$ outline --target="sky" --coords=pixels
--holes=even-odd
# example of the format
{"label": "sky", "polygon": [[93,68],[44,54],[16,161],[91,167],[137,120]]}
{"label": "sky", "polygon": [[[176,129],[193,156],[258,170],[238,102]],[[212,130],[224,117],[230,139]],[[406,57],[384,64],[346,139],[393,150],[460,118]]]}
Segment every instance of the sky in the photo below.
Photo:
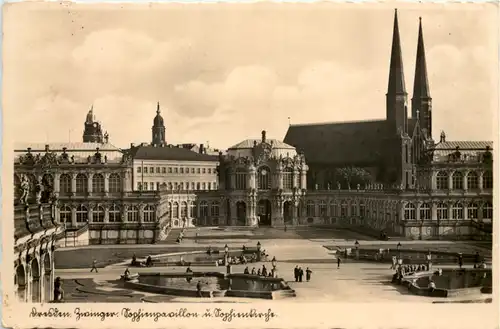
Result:
{"label": "sky", "polygon": [[[110,142],[119,147],[127,147],[131,143],[150,142],[152,125],[158,101],[165,121],[167,143],[204,143],[216,148],[226,148],[248,138],[259,138],[263,129],[269,138],[283,139],[290,124],[379,119],[385,118],[385,103],[392,36],[394,5],[317,3],[313,4],[64,4],[52,3],[17,3],[4,5],[4,67],[3,100],[5,132],[13,142],[81,142],[86,114],[92,105],[96,116],[110,136]],[[438,141],[440,131],[445,130],[448,140],[496,140],[492,133],[497,130],[498,84],[496,11],[493,4],[397,4],[408,100],[410,105],[417,45],[418,17],[422,16],[431,96],[433,100],[433,137]]]}

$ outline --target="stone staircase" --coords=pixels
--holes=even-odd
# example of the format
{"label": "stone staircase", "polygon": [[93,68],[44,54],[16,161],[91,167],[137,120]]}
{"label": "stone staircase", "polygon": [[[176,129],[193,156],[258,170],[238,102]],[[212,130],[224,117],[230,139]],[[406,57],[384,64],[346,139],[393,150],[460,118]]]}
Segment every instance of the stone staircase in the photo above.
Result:
{"label": "stone staircase", "polygon": [[159,243],[164,244],[175,244],[177,243],[177,239],[181,231],[181,229],[177,228],[165,228],[160,234],[159,239]]}

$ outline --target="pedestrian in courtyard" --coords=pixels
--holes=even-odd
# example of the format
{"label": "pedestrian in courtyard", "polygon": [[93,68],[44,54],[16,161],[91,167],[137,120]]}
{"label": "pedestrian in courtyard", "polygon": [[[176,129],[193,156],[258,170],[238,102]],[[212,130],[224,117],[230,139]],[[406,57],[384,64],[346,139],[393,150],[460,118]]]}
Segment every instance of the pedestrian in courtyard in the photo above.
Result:
{"label": "pedestrian in courtyard", "polygon": [[249,274],[249,270],[248,267],[245,267],[244,272],[244,274]]}
{"label": "pedestrian in courtyard", "polygon": [[265,265],[262,266],[262,270],[261,272],[262,276],[265,276],[263,277],[267,276],[268,272],[267,271],[267,267],[266,269]]}
{"label": "pedestrian in courtyard", "polygon": [[299,269],[299,282],[302,282],[303,280],[304,271],[303,270],[300,266]]}
{"label": "pedestrian in courtyard", "polygon": [[309,268],[310,267],[307,267],[306,272],[306,281],[308,282],[310,281],[312,272]]}
{"label": "pedestrian in courtyard", "polygon": [[478,268],[481,261],[481,256],[480,258],[479,252],[477,252],[475,253],[474,262],[474,268]]}
{"label": "pedestrian in courtyard", "polygon": [[96,273],[98,273],[98,270],[96,264],[97,266],[97,263],[96,259],[93,259],[92,266],[90,272],[93,272],[95,270]]}
{"label": "pedestrian in courtyard", "polygon": [[299,274],[299,268],[297,265],[294,269],[294,274],[295,282],[298,282]]}
{"label": "pedestrian in courtyard", "polygon": [[339,269],[340,268],[341,258],[339,257],[337,257],[337,268]]}
{"label": "pedestrian in courtyard", "polygon": [[396,256],[392,256],[392,264],[391,269],[396,269],[397,263],[397,258]]}
{"label": "pedestrian in courtyard", "polygon": [[196,288],[197,286],[197,295],[198,297],[202,297],[201,281],[198,281]]}
{"label": "pedestrian in courtyard", "polygon": [[459,268],[462,268],[463,266],[463,257],[462,253],[459,253],[458,256],[458,262]]}
{"label": "pedestrian in courtyard", "polygon": [[251,275],[255,275],[256,273],[255,267],[253,267],[251,273]]}

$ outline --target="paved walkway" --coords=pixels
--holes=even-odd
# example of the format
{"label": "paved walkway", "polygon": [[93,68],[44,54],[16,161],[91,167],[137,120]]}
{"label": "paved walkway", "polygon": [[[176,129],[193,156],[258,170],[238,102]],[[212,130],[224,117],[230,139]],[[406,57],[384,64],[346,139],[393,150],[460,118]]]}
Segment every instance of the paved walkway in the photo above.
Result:
{"label": "paved walkway", "polygon": [[[262,240],[261,244],[268,254],[277,258],[279,276],[284,278],[297,293],[297,297],[293,299],[286,299],[287,302],[293,301],[298,302],[304,301],[325,302],[388,302],[392,301],[429,302],[444,299],[415,296],[408,293],[407,289],[389,284],[393,271],[389,269],[390,264],[352,262],[343,260],[339,269],[334,254],[321,245],[325,244],[317,241],[295,239],[291,240],[279,239],[275,240]],[[91,278],[105,289],[112,289],[105,283],[109,280],[116,280],[123,272],[126,265],[117,265],[99,269],[99,273],[90,273],[88,269],[56,270],[56,275],[64,279]],[[311,282],[294,283],[293,269],[296,265],[300,266],[305,270],[308,266],[313,272]],[[186,267],[155,267],[151,268],[130,268],[132,273],[157,272],[184,272]],[[212,266],[202,267],[193,266],[192,270],[217,271],[225,272],[225,268]],[[233,266],[233,273],[243,272],[244,265]],[[193,301],[193,299],[176,297],[173,301]],[[213,246],[222,247],[227,241],[220,241]],[[231,300],[248,302],[250,299],[231,299]],[[262,264],[250,264],[249,268],[260,266]],[[133,246],[122,246],[127,249]],[[201,302],[208,302],[204,298]],[[366,242],[372,245],[373,241]],[[469,295],[467,299],[473,299]],[[217,298],[210,301],[217,301]],[[227,301],[227,297],[222,299]]]}

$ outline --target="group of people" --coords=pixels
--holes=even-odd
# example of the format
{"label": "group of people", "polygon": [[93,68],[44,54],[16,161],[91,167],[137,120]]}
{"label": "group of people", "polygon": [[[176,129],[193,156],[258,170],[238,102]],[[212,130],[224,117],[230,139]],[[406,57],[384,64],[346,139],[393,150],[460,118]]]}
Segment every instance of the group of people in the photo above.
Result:
{"label": "group of people", "polygon": [[276,275],[278,275],[276,267],[274,267],[270,270],[267,269],[265,265],[263,265],[262,268],[256,269],[254,266],[250,272],[248,265],[244,270],[244,274],[261,276],[266,277],[270,277],[275,278],[279,277]]}
{"label": "group of people", "polygon": [[151,267],[153,264],[152,258],[149,254],[147,257],[145,262],[141,262],[137,260],[137,258],[135,254],[133,254],[132,259],[130,265],[136,267]]}
{"label": "group of people", "polygon": [[176,241],[177,243],[181,243],[184,237],[184,229],[182,229],[178,236]]}
{"label": "group of people", "polygon": [[[295,282],[303,282],[303,280],[304,270],[300,267],[297,265],[294,269],[294,274]],[[312,271],[307,267],[305,272],[306,276],[306,281],[309,282],[311,278]]]}

